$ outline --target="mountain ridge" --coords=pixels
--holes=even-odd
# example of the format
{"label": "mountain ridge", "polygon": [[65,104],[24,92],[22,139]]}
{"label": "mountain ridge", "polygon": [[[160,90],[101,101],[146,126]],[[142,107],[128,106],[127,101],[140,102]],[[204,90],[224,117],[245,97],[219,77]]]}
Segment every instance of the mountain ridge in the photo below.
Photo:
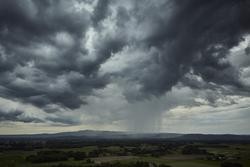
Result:
{"label": "mountain ridge", "polygon": [[30,134],[8,135],[0,135],[0,139],[5,138],[11,138],[38,139],[36,138],[45,139],[58,139],[69,138],[90,139],[158,139],[175,140],[179,141],[180,140],[189,140],[206,141],[217,140],[215,141],[224,140],[233,140],[231,141],[237,140],[250,141],[250,135],[225,134],[206,134],[192,133],[188,134],[174,133],[161,132],[161,133],[142,133],[123,131],[106,131],[86,130],[82,130],[78,131],[66,132],[52,133]]}

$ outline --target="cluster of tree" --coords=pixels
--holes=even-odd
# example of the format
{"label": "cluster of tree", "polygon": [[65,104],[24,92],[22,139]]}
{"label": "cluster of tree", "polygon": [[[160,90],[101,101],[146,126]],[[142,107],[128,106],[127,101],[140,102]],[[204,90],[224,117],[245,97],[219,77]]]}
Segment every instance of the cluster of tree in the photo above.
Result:
{"label": "cluster of tree", "polygon": [[205,143],[197,145],[200,147],[211,148],[228,148],[231,146],[227,145],[218,143],[219,144],[209,143]]}
{"label": "cluster of tree", "polygon": [[119,150],[112,150],[105,148],[99,148],[88,153],[88,157],[92,157],[105,156],[109,155],[120,156],[134,155],[137,156],[149,155],[154,157],[158,157],[164,155],[172,153],[170,152],[172,151],[165,147],[155,147],[151,146],[143,148],[144,147],[138,146],[137,147],[133,147],[131,148],[127,147],[123,147]]}
{"label": "cluster of tree", "polygon": [[[109,163],[93,164],[93,163],[89,158],[88,160],[90,161],[86,161],[85,167],[171,167],[170,165],[160,164],[158,165],[154,163],[147,162],[141,161],[132,162],[128,163],[123,163],[117,162]],[[221,162],[221,167],[241,167],[243,166],[239,163],[231,162],[223,162],[222,164]],[[52,167],[82,167],[84,166],[75,165],[63,164],[60,164],[51,166]]]}
{"label": "cluster of tree", "polygon": [[119,162],[113,163],[106,163],[98,164],[94,166],[91,167],[149,167],[149,163],[145,162],[138,161],[138,162],[126,164],[123,164]]}
{"label": "cluster of tree", "polygon": [[[138,162],[124,163],[116,162],[112,163],[108,163],[94,164],[90,164],[88,165],[86,164],[83,166],[88,167],[171,167],[171,166],[163,164],[158,165],[154,163],[145,162],[141,161],[136,161]],[[51,166],[52,167],[83,167],[81,166],[74,166],[66,164],[60,164]]]}
{"label": "cluster of tree", "polygon": [[[93,158],[101,156],[105,156],[105,155],[110,152],[106,149],[100,149],[98,148],[87,153],[79,151],[68,151],[54,150],[42,151],[38,151],[35,155],[31,155],[26,157],[26,160],[33,163],[54,162],[59,161],[66,161],[70,158],[72,158],[75,160],[83,160],[87,158]],[[119,155],[114,153],[113,151],[112,155]]]}
{"label": "cluster of tree", "polygon": [[124,151],[119,153],[122,155],[133,155],[137,156],[148,155],[155,157],[157,157],[162,156],[167,154],[171,154],[171,151],[175,150],[173,149],[163,145],[148,145],[147,147],[139,146],[141,145],[133,147],[132,148],[126,147],[122,150]]}
{"label": "cluster of tree", "polygon": [[223,154],[218,154],[208,153],[207,156],[207,160],[214,160],[212,161],[219,160],[225,160],[228,158]]}
{"label": "cluster of tree", "polygon": [[87,167],[92,167],[91,163],[92,164],[94,164],[94,161],[90,159],[86,159],[85,164],[83,165],[73,165],[60,163],[55,165],[50,166],[53,167],[84,167],[82,166]]}
{"label": "cluster of tree", "polygon": [[116,150],[108,149],[109,145],[107,146],[98,145],[97,148],[87,153],[78,151],[55,151],[51,150],[47,151],[40,151],[35,155],[31,155],[26,158],[27,161],[34,163],[51,162],[62,161],[66,161],[70,158],[74,158],[76,160],[82,160],[86,158],[91,158],[103,156],[111,156],[109,155],[119,156],[134,155],[138,156],[148,155],[156,157],[168,154],[170,153],[171,149],[175,149],[179,145],[173,144],[158,144],[156,145],[142,144],[135,146],[134,144],[130,144],[134,146],[129,146],[131,147],[125,146],[119,146],[117,147],[121,149]]}
{"label": "cluster of tree", "polygon": [[223,162],[222,164],[221,162],[221,167],[242,167],[242,164],[234,162]]}
{"label": "cluster of tree", "polygon": [[61,161],[66,161],[70,158],[74,158],[74,160],[82,160],[86,158],[86,156],[85,152],[73,151],[66,151],[68,152],[62,151],[40,151],[35,155],[31,155],[27,157],[26,158],[27,161],[34,163],[52,162]]}
{"label": "cluster of tree", "polygon": [[127,150],[125,146],[118,146],[118,148],[121,148],[116,150],[111,149],[107,148],[110,146],[105,147],[101,146],[98,147],[98,152],[100,152],[99,156],[100,155],[105,156],[109,155],[108,156],[112,155],[117,156],[124,156],[129,155],[129,151]]}
{"label": "cluster of tree", "polygon": [[[71,137],[47,138],[46,136],[28,137],[21,136],[19,137],[0,137],[0,151],[9,150],[30,150],[46,148],[52,149],[67,148],[78,148],[92,145],[104,147],[111,146],[121,146],[136,147],[142,144],[146,144],[151,145],[162,147],[163,146],[169,149],[175,149],[181,146],[188,145],[193,143],[196,141],[190,140],[185,140],[175,141],[162,139],[121,139],[117,140],[113,139],[114,140],[108,139],[98,139],[90,138],[92,139],[87,138]],[[220,140],[219,141],[213,140],[215,141],[202,141],[202,144],[207,147],[227,147],[227,144],[249,144],[250,142],[249,140],[245,141],[227,141],[229,140],[224,141]]]}
{"label": "cluster of tree", "polygon": [[[113,153],[111,154],[114,155],[125,155],[125,153],[123,154],[121,152],[117,153],[114,152],[116,151],[111,151],[107,149],[104,149],[98,148],[87,153],[79,151],[63,151],[55,150],[43,151],[39,151],[35,154],[37,155],[31,155],[26,158],[27,161],[34,163],[51,162],[62,161],[66,161],[70,158],[72,158],[75,160],[83,160],[87,158],[93,158],[101,156],[105,156],[107,154]],[[135,155],[145,153],[154,153],[153,151],[147,152],[149,151],[142,151],[139,153],[138,151],[134,151],[134,153]]]}
{"label": "cluster of tree", "polygon": [[68,157],[66,153],[62,151],[40,151],[35,155],[31,155],[27,157],[26,158],[27,161],[34,163],[53,162],[58,161],[64,161],[68,160]]}
{"label": "cluster of tree", "polygon": [[135,147],[137,148],[133,148],[131,151],[132,155],[150,155],[156,157],[167,154],[168,153],[170,153],[166,150],[159,149],[157,148],[158,149],[153,149],[145,148]]}
{"label": "cluster of tree", "polygon": [[[93,146],[93,145],[101,148],[104,147],[114,146],[123,147],[137,147],[144,144],[156,146],[161,147],[165,149],[175,149],[186,144],[190,143],[191,142],[176,141],[172,141],[149,139],[138,140],[134,139],[127,139],[121,140],[123,139],[115,140],[106,140],[90,139],[92,140],[81,138],[70,138],[72,137],[64,138],[48,138],[44,137],[30,138],[19,137],[3,138],[0,137],[0,151],[11,150],[31,150],[48,148],[49,149],[53,149],[74,148],[81,148],[87,146]],[[124,152],[120,152],[115,154],[126,155],[127,153],[125,150]]]}
{"label": "cluster of tree", "polygon": [[198,155],[203,154],[207,154],[207,151],[205,149],[201,149],[197,146],[191,145],[186,145],[188,146],[184,146],[182,150],[182,154],[200,154]]}
{"label": "cluster of tree", "polygon": [[76,165],[62,164],[59,164],[57,165],[50,166],[52,167],[83,167],[78,165],[76,166]]}
{"label": "cluster of tree", "polygon": [[135,161],[137,162],[125,163],[127,164],[118,162],[112,163],[105,163],[93,165],[90,167],[171,167],[171,166],[163,164],[158,165],[154,163],[147,162],[141,161]]}
{"label": "cluster of tree", "polygon": [[24,141],[22,140],[0,140],[0,151],[16,150],[27,151],[32,151],[36,149],[40,149],[44,147],[45,146],[45,142],[38,140],[35,141],[31,140]]}

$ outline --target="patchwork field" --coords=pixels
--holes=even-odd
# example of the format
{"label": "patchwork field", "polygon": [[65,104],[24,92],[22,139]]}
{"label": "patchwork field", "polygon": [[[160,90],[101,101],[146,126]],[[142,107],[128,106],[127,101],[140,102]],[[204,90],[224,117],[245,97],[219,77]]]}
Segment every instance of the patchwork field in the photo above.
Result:
{"label": "patchwork field", "polygon": [[91,145],[73,148],[46,148],[32,149],[24,151],[9,149],[1,149],[0,156],[0,166],[3,167],[85,167],[95,167],[118,166],[131,167],[135,166],[162,167],[166,166],[167,167],[219,167],[223,166],[223,163],[231,163],[245,167],[250,167],[250,144],[213,144],[191,143],[162,143],[149,144],[147,143],[139,143],[117,144],[113,145],[109,144],[95,145]]}

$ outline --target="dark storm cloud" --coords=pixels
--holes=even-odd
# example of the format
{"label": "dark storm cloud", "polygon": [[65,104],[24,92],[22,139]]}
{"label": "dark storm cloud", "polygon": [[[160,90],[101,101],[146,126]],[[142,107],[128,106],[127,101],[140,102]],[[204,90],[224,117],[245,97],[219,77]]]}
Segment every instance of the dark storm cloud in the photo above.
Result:
{"label": "dark storm cloud", "polygon": [[48,116],[47,116],[43,119],[39,118],[39,116],[29,116],[24,113],[26,112],[18,109],[2,109],[1,107],[0,112],[0,122],[6,121],[13,122],[33,123],[49,123],[53,125],[53,124],[68,125],[78,125],[79,123],[79,121],[77,119],[73,118],[59,116],[59,117],[55,115],[53,117],[52,115]]}
{"label": "dark storm cloud", "polygon": [[17,116],[21,115],[23,113],[19,111],[10,112],[6,113],[2,111],[0,113],[0,119],[1,121],[6,120],[16,120]]}
{"label": "dark storm cloud", "polygon": [[[145,64],[146,74],[142,74],[140,70],[132,77],[142,85],[141,91],[147,94],[161,95],[170,89],[180,81],[186,81],[182,79],[187,73],[192,72],[192,74],[199,76],[207,83],[211,82],[217,85],[231,86],[242,90],[249,91],[249,88],[245,87],[240,80],[240,71],[229,63],[226,58],[231,48],[238,45],[242,40],[244,35],[248,34],[250,30],[250,26],[249,22],[250,18],[250,5],[249,1],[243,0],[219,0],[204,1],[194,0],[184,1],[179,0],[175,1],[165,1],[160,6],[148,3],[142,3],[138,2],[133,12],[138,25],[143,24],[148,25],[151,30],[144,39],[137,41],[139,46],[144,45],[144,48],[157,48],[157,52],[155,57]],[[134,73],[138,70],[135,66]],[[172,12],[166,12],[167,9]]]}
{"label": "dark storm cloud", "polygon": [[27,123],[34,122],[36,123],[43,122],[43,121],[37,118],[25,116],[24,113],[24,111],[19,110],[15,110],[5,111],[2,109],[0,109],[0,122],[3,121],[21,122]]}
{"label": "dark storm cloud", "polygon": [[[27,42],[28,38],[32,38],[41,37],[40,35],[47,35],[56,31],[65,30],[73,33],[80,34],[84,28],[86,28],[88,24],[86,24],[87,19],[86,17],[70,11],[65,11],[66,5],[72,5],[72,3],[65,1],[37,0],[39,1],[1,1],[1,5],[0,9],[1,13],[0,17],[1,29],[7,28],[9,32],[10,31],[12,35],[8,36],[10,40],[15,40],[15,42],[20,42],[20,44],[26,44],[22,42]],[[27,38],[21,38],[22,36]]]}
{"label": "dark storm cloud", "polygon": [[[86,49],[81,47],[81,41],[86,31],[92,23],[91,17],[94,23],[100,21],[104,16],[108,2],[100,1],[97,6],[93,15],[84,10],[78,12],[72,8],[77,1],[58,0],[54,1],[48,0],[36,1],[0,1],[0,47],[0,76],[1,74],[0,85],[4,88],[0,96],[12,99],[18,99],[24,102],[28,102],[40,107],[44,107],[50,104],[55,104],[72,109],[77,108],[86,103],[83,99],[87,95],[91,93],[93,89],[103,88],[107,82],[107,77],[98,76],[97,71],[101,63],[111,56],[111,52],[116,52],[121,46],[120,41],[108,37],[104,39],[105,44],[100,46],[96,60],[83,60],[88,54]],[[66,43],[59,43],[66,39]],[[52,39],[58,37],[57,41]]]}
{"label": "dark storm cloud", "polygon": [[[25,103],[31,103],[49,113],[52,112],[49,106],[54,104],[63,109],[76,109],[88,102],[84,100],[96,90],[104,88],[115,77],[127,78],[129,82],[135,83],[141,86],[138,93],[131,86],[128,91],[136,94],[136,99],[162,95],[169,90],[179,82],[196,89],[212,89],[216,86],[224,85],[233,87],[237,91],[250,91],[240,82],[240,71],[225,60],[231,48],[239,44],[243,36],[249,33],[250,27],[250,3],[246,0],[213,0],[205,1],[193,0],[137,1],[120,2],[109,0],[99,0],[94,8],[92,13],[84,9],[78,10],[73,7],[84,1],[64,0],[35,0],[33,1],[0,1],[0,96],[9,99],[18,100]],[[122,70],[117,74],[107,74],[101,75],[99,69],[104,63],[109,61],[112,56],[117,54],[128,47],[143,50],[147,59],[141,62],[134,62],[126,70]],[[92,50],[86,46],[88,33],[92,28],[96,37],[92,42]],[[188,74],[201,77],[204,83],[192,80],[185,76]],[[130,93],[124,93],[130,100]],[[51,121],[59,120],[61,118],[55,118]],[[131,4],[126,6],[126,2]],[[246,48],[246,53],[250,50]]]}
{"label": "dark storm cloud", "polygon": [[95,26],[102,20],[107,16],[109,10],[108,9],[110,1],[111,0],[102,0],[97,2],[97,7],[96,5],[95,10],[92,18],[94,26]]}

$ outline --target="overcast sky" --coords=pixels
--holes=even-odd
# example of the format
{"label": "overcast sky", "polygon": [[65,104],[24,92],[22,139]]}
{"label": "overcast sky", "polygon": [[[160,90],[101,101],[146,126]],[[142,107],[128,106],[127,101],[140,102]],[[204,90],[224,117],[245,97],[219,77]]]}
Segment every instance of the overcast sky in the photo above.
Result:
{"label": "overcast sky", "polygon": [[245,0],[99,0],[1,0],[0,4],[0,134],[33,133],[72,131],[88,129],[145,132],[211,133],[227,133],[250,134],[250,1]]}

